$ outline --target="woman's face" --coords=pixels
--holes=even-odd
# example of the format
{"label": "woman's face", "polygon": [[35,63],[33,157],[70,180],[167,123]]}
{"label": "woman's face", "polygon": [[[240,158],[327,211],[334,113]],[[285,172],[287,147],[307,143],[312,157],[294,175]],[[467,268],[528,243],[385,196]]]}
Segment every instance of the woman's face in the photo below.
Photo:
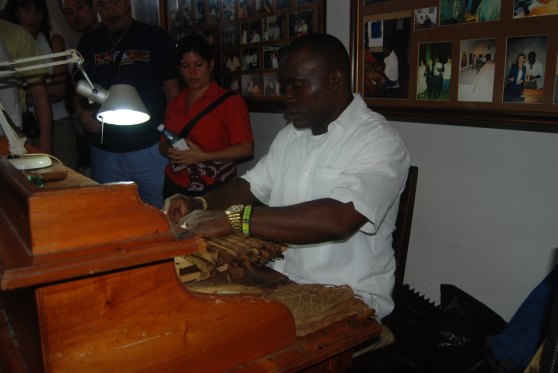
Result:
{"label": "woman's face", "polygon": [[194,91],[206,88],[211,83],[211,72],[213,68],[213,61],[209,62],[200,56],[197,52],[192,51],[183,54],[178,67],[181,75],[183,79],[189,88]]}
{"label": "woman's face", "polygon": [[519,55],[517,58],[517,63],[521,65],[523,65],[525,61],[525,56],[523,55]]}
{"label": "woman's face", "polygon": [[24,7],[17,8],[16,12],[16,16],[19,21],[19,24],[29,31],[36,39],[38,35],[43,17],[42,13],[36,8],[34,4],[30,3]]}

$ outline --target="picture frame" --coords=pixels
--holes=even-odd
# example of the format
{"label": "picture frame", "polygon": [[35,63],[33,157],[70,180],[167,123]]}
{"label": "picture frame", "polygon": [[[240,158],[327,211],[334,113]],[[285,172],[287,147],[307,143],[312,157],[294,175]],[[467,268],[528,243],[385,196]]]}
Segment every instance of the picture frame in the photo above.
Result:
{"label": "picture frame", "polygon": [[144,0],[140,1],[134,1],[131,3],[132,17],[138,21],[152,25],[164,27],[164,23],[160,6],[159,0]]}
{"label": "picture frame", "polygon": [[[351,41],[354,88],[372,109],[393,120],[557,132],[558,128],[558,29],[554,25],[558,20],[558,14],[552,10],[542,10],[518,17],[517,1],[493,0],[489,2],[446,0],[396,0],[380,1],[356,0],[351,3]],[[495,10],[481,7],[480,3],[489,3],[499,8]],[[512,86],[511,81],[517,81],[517,87]]]}
{"label": "picture frame", "polygon": [[165,18],[162,22],[173,39],[177,41],[185,35],[194,32],[204,36],[210,43],[215,63],[213,76],[217,83],[238,93],[244,97],[251,111],[266,112],[280,112],[283,106],[278,85],[276,55],[279,49],[286,45],[293,39],[307,33],[320,32],[325,31],[325,0],[159,0]]}

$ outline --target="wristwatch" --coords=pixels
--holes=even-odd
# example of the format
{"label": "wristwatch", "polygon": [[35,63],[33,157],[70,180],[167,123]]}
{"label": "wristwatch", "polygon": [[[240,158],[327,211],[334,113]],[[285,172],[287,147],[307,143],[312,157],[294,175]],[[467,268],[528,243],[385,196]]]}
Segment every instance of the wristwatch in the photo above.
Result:
{"label": "wristwatch", "polygon": [[225,210],[225,213],[229,219],[233,232],[237,233],[242,231],[242,216],[244,209],[244,205],[238,204],[237,205],[233,205],[229,207]]}

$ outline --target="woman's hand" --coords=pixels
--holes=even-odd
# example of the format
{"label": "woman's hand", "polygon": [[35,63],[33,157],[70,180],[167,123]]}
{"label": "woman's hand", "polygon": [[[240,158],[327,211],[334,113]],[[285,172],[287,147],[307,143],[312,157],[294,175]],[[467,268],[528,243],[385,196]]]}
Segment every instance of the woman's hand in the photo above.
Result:
{"label": "woman's hand", "polygon": [[190,148],[189,150],[177,150],[169,146],[168,153],[168,158],[175,164],[195,164],[210,160],[208,154],[200,149],[196,144],[188,140],[186,141]]}

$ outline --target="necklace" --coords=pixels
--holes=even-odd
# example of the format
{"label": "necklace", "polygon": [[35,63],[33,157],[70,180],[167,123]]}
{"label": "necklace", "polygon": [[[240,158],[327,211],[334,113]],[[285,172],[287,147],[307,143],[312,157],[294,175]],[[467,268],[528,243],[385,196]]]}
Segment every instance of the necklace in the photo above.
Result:
{"label": "necklace", "polygon": [[110,31],[108,32],[110,40],[112,45],[110,53],[111,57],[111,61],[114,65],[119,53],[122,53],[117,51],[117,48],[119,44],[120,43],[130,27],[131,23],[130,21],[130,23],[125,29],[115,43],[114,40]]}

